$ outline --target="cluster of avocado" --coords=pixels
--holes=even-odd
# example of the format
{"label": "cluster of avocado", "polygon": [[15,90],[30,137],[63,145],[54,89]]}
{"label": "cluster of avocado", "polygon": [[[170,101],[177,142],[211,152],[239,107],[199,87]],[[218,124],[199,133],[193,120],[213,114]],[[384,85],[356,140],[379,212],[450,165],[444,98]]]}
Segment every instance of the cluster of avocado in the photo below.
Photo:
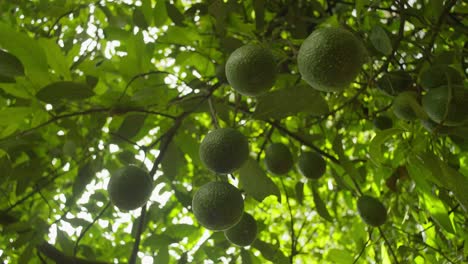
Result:
{"label": "cluster of avocado", "polygon": [[[244,211],[244,200],[240,191],[234,186],[226,182],[218,181],[214,181],[203,185],[196,192],[192,200],[192,209],[195,217],[200,224],[209,230],[218,231],[224,231],[225,237],[232,243],[239,246],[247,246],[253,243],[257,235],[257,225],[255,219],[249,214]],[[199,156],[204,165],[210,170],[219,174],[226,174],[234,172],[242,166],[247,160],[249,156],[249,146],[247,138],[238,130],[231,128],[218,128],[208,133],[204,138],[199,147]]]}
{"label": "cluster of avocado", "polygon": [[[377,80],[377,88],[387,95],[394,97],[392,106],[393,112],[397,118],[407,121],[421,120],[422,125],[432,133],[436,127],[439,131],[450,131],[449,127],[460,126],[464,126],[468,124],[468,111],[466,107],[468,100],[468,90],[463,83],[464,81],[462,75],[454,67],[447,65],[432,65],[422,70],[419,76],[417,84],[423,89],[418,93],[418,89],[413,89],[415,83],[410,75],[403,70],[385,73],[382,77]],[[374,120],[375,127],[381,129],[383,123],[383,129],[390,127],[388,117],[386,117],[387,121],[383,120]]]}

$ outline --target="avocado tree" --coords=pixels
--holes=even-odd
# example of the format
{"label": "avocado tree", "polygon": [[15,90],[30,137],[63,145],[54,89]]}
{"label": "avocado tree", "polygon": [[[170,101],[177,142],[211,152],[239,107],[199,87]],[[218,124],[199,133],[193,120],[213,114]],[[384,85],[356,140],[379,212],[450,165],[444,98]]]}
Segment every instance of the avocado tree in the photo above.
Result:
{"label": "avocado tree", "polygon": [[468,254],[468,2],[460,0],[395,0],[369,1],[215,0],[197,1],[175,0],[17,0],[0,2],[0,263],[339,263],[467,263]]}

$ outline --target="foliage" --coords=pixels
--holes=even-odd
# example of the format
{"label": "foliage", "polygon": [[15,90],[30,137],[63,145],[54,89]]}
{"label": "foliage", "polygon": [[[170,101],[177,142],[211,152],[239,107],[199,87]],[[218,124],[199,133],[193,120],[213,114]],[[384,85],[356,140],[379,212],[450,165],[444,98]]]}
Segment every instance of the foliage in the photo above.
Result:
{"label": "foliage", "polygon": [[[0,263],[152,263],[276,263],[465,263],[468,259],[468,177],[468,126],[447,126],[430,121],[420,102],[427,89],[456,84],[467,90],[468,60],[468,3],[460,0],[369,1],[215,0],[202,1],[126,0],[18,0],[0,2],[0,232]],[[301,44],[316,29],[329,26],[346,28],[362,41],[370,57],[352,83],[341,92],[327,93],[313,90],[298,73],[297,57]],[[236,247],[227,240],[222,232],[210,232],[197,222],[191,210],[192,197],[201,186],[215,180],[228,181],[243,191],[245,210],[257,221],[258,235],[250,247]],[[259,44],[269,49],[275,57],[278,71],[273,88],[262,96],[251,98],[239,94],[226,83],[223,68],[232,51],[246,44]],[[242,168],[230,175],[216,175],[205,167],[199,157],[199,146],[205,135],[216,127],[233,127],[249,139],[250,157]],[[141,209],[125,213],[111,205],[106,188],[112,172],[129,164],[147,168],[154,181],[154,189],[149,202]],[[317,180],[305,179],[295,167],[285,175],[277,176],[268,173],[263,162],[265,146],[277,141],[288,146],[296,161],[300,153],[310,151],[319,153],[327,162],[325,175]],[[385,73],[407,72],[412,80],[406,90],[415,95],[408,108],[417,111],[411,122],[397,118],[392,110],[393,94],[400,88],[377,88]],[[367,225],[359,218],[356,202],[364,193],[377,198],[387,209],[387,222],[378,228]],[[393,118],[393,128],[376,131],[372,122],[379,114]],[[408,84],[407,77],[394,82]]]}

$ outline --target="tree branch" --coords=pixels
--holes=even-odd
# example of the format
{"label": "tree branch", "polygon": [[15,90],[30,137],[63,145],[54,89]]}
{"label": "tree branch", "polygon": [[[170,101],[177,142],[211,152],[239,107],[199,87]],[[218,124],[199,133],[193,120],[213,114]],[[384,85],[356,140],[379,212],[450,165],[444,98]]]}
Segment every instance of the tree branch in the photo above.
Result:
{"label": "tree branch", "polygon": [[38,251],[48,258],[54,261],[55,263],[60,264],[68,263],[73,264],[106,264],[110,262],[94,261],[88,260],[81,258],[76,258],[65,255],[64,253],[60,251],[52,245],[46,242],[42,243],[36,247]]}

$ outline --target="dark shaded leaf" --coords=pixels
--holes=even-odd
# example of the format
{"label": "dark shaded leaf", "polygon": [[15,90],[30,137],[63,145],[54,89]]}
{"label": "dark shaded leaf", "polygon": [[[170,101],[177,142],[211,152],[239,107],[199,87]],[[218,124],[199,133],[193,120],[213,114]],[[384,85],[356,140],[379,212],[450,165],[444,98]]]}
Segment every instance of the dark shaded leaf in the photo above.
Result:
{"label": "dark shaded leaf", "polygon": [[183,14],[180,12],[176,6],[168,2],[166,2],[166,8],[167,14],[172,21],[173,21],[175,25],[180,26],[185,26],[184,22],[183,24],[185,18]]}
{"label": "dark shaded leaf", "polygon": [[311,187],[312,191],[315,208],[316,209],[318,214],[324,219],[331,222],[333,221],[333,219],[329,213],[324,202],[320,196],[318,189],[317,182],[313,181],[309,181],[309,186]]}
{"label": "dark shaded leaf", "polygon": [[154,9],[153,20],[156,27],[160,27],[163,26],[166,22],[168,18],[168,16],[166,6],[166,1],[160,0],[157,1]]}
{"label": "dark shaded leaf", "polygon": [[273,245],[265,242],[259,239],[257,239],[253,242],[252,247],[253,247],[260,251],[263,257],[268,260],[274,263],[279,264],[290,264],[289,260],[284,254],[278,247],[278,245]]}
{"label": "dark shaded leaf", "polygon": [[95,175],[94,167],[93,166],[92,162],[89,162],[79,168],[77,177],[75,178],[72,189],[72,194],[75,199],[79,199],[84,191],[87,185],[91,182]]}
{"label": "dark shaded leaf", "polygon": [[95,94],[90,87],[84,84],[75,82],[67,81],[60,81],[47,85],[37,92],[36,97],[42,101],[49,103],[54,104],[58,103],[64,100],[67,101],[82,100],[93,96]]}
{"label": "dark shaded leaf", "polygon": [[302,182],[297,182],[295,186],[295,192],[296,198],[299,204],[303,204],[304,195],[303,190],[304,192],[304,183]]}
{"label": "dark shaded leaf", "polygon": [[260,202],[269,195],[273,195],[277,197],[280,202],[281,198],[280,192],[278,186],[269,178],[256,161],[251,158],[249,158],[245,163],[239,170],[239,180],[242,188],[246,193],[246,194],[251,196],[255,199]]}
{"label": "dark shaded leaf", "polygon": [[133,18],[133,23],[138,27],[142,29],[146,29],[148,27],[148,23],[145,18],[144,14],[140,8],[136,8],[133,13],[132,20]]}
{"label": "dark shaded leaf", "polygon": [[0,75],[7,77],[25,76],[24,75],[24,67],[20,60],[15,56],[14,55],[0,49]]}
{"label": "dark shaded leaf", "polygon": [[319,93],[310,87],[303,85],[279,90],[268,93],[262,96],[258,97],[258,104],[253,115],[254,118],[261,119],[271,119],[269,118],[280,119],[289,116],[295,115],[299,113],[305,113],[317,116],[328,113],[329,109],[327,103]]}
{"label": "dark shaded leaf", "polygon": [[135,137],[139,132],[143,126],[146,119],[146,115],[142,114],[131,114],[127,115],[122,123],[116,133],[118,136],[129,140]]}
{"label": "dark shaded leaf", "polygon": [[391,41],[385,30],[381,27],[377,25],[373,27],[369,37],[374,47],[380,52],[385,55],[390,55],[392,51],[392,46]]}

